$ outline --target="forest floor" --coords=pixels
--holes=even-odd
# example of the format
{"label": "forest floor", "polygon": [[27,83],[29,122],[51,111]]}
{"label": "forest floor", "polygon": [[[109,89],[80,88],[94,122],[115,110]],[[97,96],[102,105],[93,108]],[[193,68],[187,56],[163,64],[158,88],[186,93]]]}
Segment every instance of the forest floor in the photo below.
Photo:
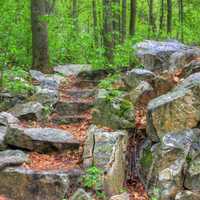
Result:
{"label": "forest floor", "polygon": [[[83,149],[83,147],[86,137],[87,130],[91,123],[92,115],[92,111],[93,110],[89,109],[80,115],[84,118],[79,123],[75,123],[64,125],[59,125],[53,122],[53,119],[60,117],[58,113],[54,113],[47,118],[49,119],[45,122],[29,121],[22,120],[21,123],[22,126],[27,128],[46,127],[62,129],[71,133],[75,136],[75,138],[79,140],[81,144],[79,150],[80,151],[70,151],[60,154],[56,153],[46,154],[42,154],[35,152],[31,152],[29,155],[30,162],[22,165],[26,168],[38,171],[49,170],[68,170],[72,169],[77,168],[81,169]],[[68,92],[73,89],[79,91],[85,89],[95,89],[95,86],[87,85],[79,85],[79,83],[76,76],[69,76],[64,80],[60,86],[59,90],[60,94],[60,101],[75,101],[89,103],[94,102],[94,97],[90,97],[78,99],[71,96]],[[130,200],[149,200],[147,193],[145,191],[143,186],[136,175],[132,175],[133,179],[128,181],[125,184],[125,190],[129,192],[131,196]],[[8,200],[8,199],[0,195],[0,200]],[[111,130],[110,128],[104,127],[107,130]],[[95,196],[94,199],[99,200]]]}

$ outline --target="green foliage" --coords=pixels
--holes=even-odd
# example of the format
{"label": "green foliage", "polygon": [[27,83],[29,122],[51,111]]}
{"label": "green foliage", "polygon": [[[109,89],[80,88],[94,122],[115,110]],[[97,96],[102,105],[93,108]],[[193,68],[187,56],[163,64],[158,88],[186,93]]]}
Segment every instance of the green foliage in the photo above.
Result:
{"label": "green foliage", "polygon": [[148,149],[146,149],[144,153],[143,157],[140,161],[140,163],[143,167],[147,168],[151,167],[152,162],[153,158],[152,153],[150,148]]}
{"label": "green foliage", "polygon": [[83,183],[84,187],[89,188],[87,189],[100,190],[102,185],[101,178],[102,172],[103,174],[102,170],[94,166],[91,167],[86,170],[86,174],[83,178]]}
{"label": "green foliage", "polygon": [[98,86],[99,88],[109,90],[109,89],[113,89],[113,84],[117,81],[118,81],[121,76],[120,75],[120,74],[115,73],[117,74],[112,74],[106,78],[100,81],[99,85]]}
{"label": "green foliage", "polygon": [[29,73],[22,69],[23,68],[17,67],[13,67],[12,69],[8,69],[3,72],[3,84],[4,90],[6,90],[9,92],[16,94],[28,94],[33,93],[34,89],[34,87],[30,82],[30,78]]}

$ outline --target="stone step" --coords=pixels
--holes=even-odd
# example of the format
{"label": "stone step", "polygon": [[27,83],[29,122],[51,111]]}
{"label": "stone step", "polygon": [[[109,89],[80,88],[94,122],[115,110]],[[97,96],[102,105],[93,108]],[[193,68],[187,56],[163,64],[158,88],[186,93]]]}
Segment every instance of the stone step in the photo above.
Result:
{"label": "stone step", "polygon": [[96,90],[94,89],[69,89],[67,90],[66,91],[67,95],[68,95],[76,99],[83,98],[85,98],[94,97],[96,93]]}
{"label": "stone step", "polygon": [[84,101],[78,100],[76,101],[60,101],[56,104],[55,105],[55,112],[59,114],[60,115],[77,115],[82,113],[93,107],[94,103],[94,102],[90,100],[91,101]]}
{"label": "stone step", "polygon": [[80,142],[70,133],[63,130],[50,128],[23,128],[19,126],[13,126],[11,127],[10,127],[8,132],[5,137],[5,143],[13,147],[16,147],[21,149],[25,149],[31,151],[35,151],[41,153],[55,152],[54,151],[62,152],[65,150],[78,150],[80,145]]}
{"label": "stone step", "polygon": [[72,191],[71,187],[77,188],[79,181],[81,175],[83,174],[81,170],[77,169],[65,171],[35,171],[30,169],[26,169],[22,167],[10,167],[5,169],[0,172],[0,194],[1,194],[11,199],[16,200],[61,200],[66,198]]}
{"label": "stone step", "polygon": [[74,115],[70,116],[72,115],[66,116],[62,116],[56,115],[54,118],[54,115],[51,119],[51,120],[54,124],[61,125],[66,124],[64,125],[69,124],[71,124],[80,123],[86,119],[87,118],[83,115]]}

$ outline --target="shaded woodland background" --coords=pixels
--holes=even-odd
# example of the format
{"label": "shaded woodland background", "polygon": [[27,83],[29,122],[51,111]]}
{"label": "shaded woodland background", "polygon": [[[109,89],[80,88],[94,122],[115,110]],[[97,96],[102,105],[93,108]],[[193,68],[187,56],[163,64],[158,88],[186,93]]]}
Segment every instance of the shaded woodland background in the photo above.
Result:
{"label": "shaded woodland background", "polygon": [[[49,65],[54,66],[59,64],[72,63],[87,63],[92,64],[95,69],[99,68],[128,66],[130,63],[134,63],[134,59],[132,47],[136,42],[146,39],[176,39],[181,40],[186,43],[195,44],[200,44],[200,31],[199,22],[200,4],[198,0],[125,0],[44,0],[40,1],[45,3],[45,10],[44,14],[41,18],[48,28]],[[0,59],[1,67],[8,68],[19,66],[25,68],[30,68],[32,61],[32,48],[31,15],[31,1],[8,0],[0,2]]]}

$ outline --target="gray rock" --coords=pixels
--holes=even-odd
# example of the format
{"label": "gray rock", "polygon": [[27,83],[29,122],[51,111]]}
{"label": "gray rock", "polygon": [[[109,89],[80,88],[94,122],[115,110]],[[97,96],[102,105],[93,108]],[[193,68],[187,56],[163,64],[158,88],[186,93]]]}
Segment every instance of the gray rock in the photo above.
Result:
{"label": "gray rock", "polygon": [[40,88],[42,87],[37,87],[37,90],[35,95],[31,97],[34,99],[38,102],[44,105],[53,105],[58,102],[59,98],[59,95],[58,90],[51,90],[46,88],[44,89]]}
{"label": "gray rock", "polygon": [[77,190],[69,200],[93,200],[91,196],[89,195],[91,194],[89,194],[84,190],[80,188],[80,189]]}
{"label": "gray rock", "polygon": [[23,119],[35,119],[41,121],[44,117],[44,107],[38,102],[33,101],[26,103],[22,104],[18,104],[14,107],[9,110],[9,112],[15,116],[16,117]]}
{"label": "gray rock", "polygon": [[129,200],[130,199],[129,195],[130,196],[129,194],[125,192],[125,193],[120,194],[120,195],[113,196],[109,199],[112,200]]}
{"label": "gray rock", "polygon": [[129,87],[133,89],[139,85],[140,81],[151,81],[157,76],[154,73],[148,70],[144,69],[136,68],[137,69],[132,69],[132,70],[127,72],[127,73],[124,77],[124,81]]}
{"label": "gray rock", "polygon": [[192,158],[189,157],[189,159],[191,159],[191,161],[189,161],[189,166],[187,170],[186,171],[186,175],[184,183],[185,188],[189,189],[190,190],[194,190],[200,192],[200,152],[200,148],[198,152],[199,154],[197,157],[196,157],[192,159]]}
{"label": "gray rock", "polygon": [[93,112],[92,115],[92,119],[94,124],[104,126],[110,127],[116,130],[119,129],[125,129],[132,128],[135,126],[134,121],[134,117],[133,106],[129,100],[127,100],[125,94],[123,94],[120,96],[113,98],[112,97],[110,101],[109,98],[109,91],[103,90],[105,89],[100,89],[97,94]]}
{"label": "gray rock", "polygon": [[186,190],[179,192],[176,196],[175,200],[199,200],[200,198],[200,193],[189,191]]}
{"label": "gray rock", "polygon": [[0,172],[0,193],[12,199],[19,200],[28,200],[32,199],[37,200],[63,200],[70,191],[70,186],[73,185],[77,186],[78,179],[81,175],[80,171],[75,173],[74,172],[60,171],[35,171],[18,167],[14,168],[7,168]]}
{"label": "gray rock", "polygon": [[91,71],[91,65],[83,64],[68,64],[66,65],[54,67],[54,71],[62,74],[66,76],[73,75],[78,75],[80,72],[85,71]]}
{"label": "gray rock", "polygon": [[191,61],[189,64],[188,64],[184,66],[182,74],[183,77],[186,78],[192,74],[199,72],[200,72],[200,61],[196,60]]}
{"label": "gray rock", "polygon": [[100,129],[95,126],[91,126],[88,131],[87,136],[86,142],[85,142],[83,158],[84,160],[84,166],[87,167],[93,164],[101,168],[106,172],[103,178],[103,184],[106,192],[111,196],[120,193],[120,191],[123,187],[123,183],[125,179],[125,168],[126,164],[125,160],[125,153],[127,148],[128,138],[128,134],[124,131],[109,132],[104,130],[105,129]]}
{"label": "gray rock", "polygon": [[175,53],[171,55],[170,59],[169,63],[170,61],[170,70],[178,69],[180,68],[184,68],[184,66],[191,62],[195,58],[200,56],[200,49],[196,47],[192,47],[194,48],[189,48],[185,50],[183,50],[176,52]]}
{"label": "gray rock", "polygon": [[42,72],[35,70],[30,70],[30,74],[32,78],[40,82],[44,80],[45,78],[45,74],[42,73]]}
{"label": "gray rock", "polygon": [[[200,129],[188,129],[177,133],[168,133],[162,138],[160,143],[156,144],[151,147],[151,143],[149,142],[144,146],[142,148],[139,159],[138,164],[139,173],[141,178],[151,197],[157,195],[158,199],[174,199],[177,193],[183,189],[184,182],[185,178],[185,173],[183,173],[188,163],[188,157],[192,151],[194,156],[194,150],[196,150],[196,143],[200,135]],[[159,193],[155,195],[154,189],[159,187]],[[198,177],[194,177],[194,182],[197,184],[199,180]],[[193,159],[196,160],[196,158]]]}
{"label": "gray rock", "polygon": [[6,112],[1,112],[0,115],[0,125],[5,126],[11,125],[14,124],[18,124],[19,122],[19,120],[10,113]]}
{"label": "gray rock", "polygon": [[188,47],[176,41],[169,41],[163,42],[147,40],[146,41],[139,43],[133,48],[135,48],[136,54],[140,59],[145,68],[151,70],[168,70],[170,65],[170,56],[174,53],[188,48]]}
{"label": "gray rock", "polygon": [[1,170],[6,167],[11,166],[15,166],[20,165],[28,161],[28,155],[23,152],[24,151],[16,150],[7,150],[5,151],[0,151],[0,168]]}
{"label": "gray rock", "polygon": [[178,132],[185,129],[190,128],[196,128],[200,120],[200,91],[200,72],[192,75],[183,81],[183,83],[173,90],[173,91],[161,96],[154,99],[148,104],[148,110],[147,119],[148,123],[147,127],[147,131],[149,135],[153,141],[157,141],[164,135],[169,132]]}
{"label": "gray rock", "polygon": [[5,142],[5,137],[7,133],[8,128],[4,126],[0,126],[0,150],[4,150],[8,147],[7,146]]}
{"label": "gray rock", "polygon": [[5,141],[8,145],[11,145],[20,148],[43,153],[44,152],[61,151],[69,149],[78,149],[80,144],[71,134],[65,131],[59,129],[45,128],[27,128],[25,129],[18,126],[12,126],[11,128],[10,126],[8,133],[6,134]]}

